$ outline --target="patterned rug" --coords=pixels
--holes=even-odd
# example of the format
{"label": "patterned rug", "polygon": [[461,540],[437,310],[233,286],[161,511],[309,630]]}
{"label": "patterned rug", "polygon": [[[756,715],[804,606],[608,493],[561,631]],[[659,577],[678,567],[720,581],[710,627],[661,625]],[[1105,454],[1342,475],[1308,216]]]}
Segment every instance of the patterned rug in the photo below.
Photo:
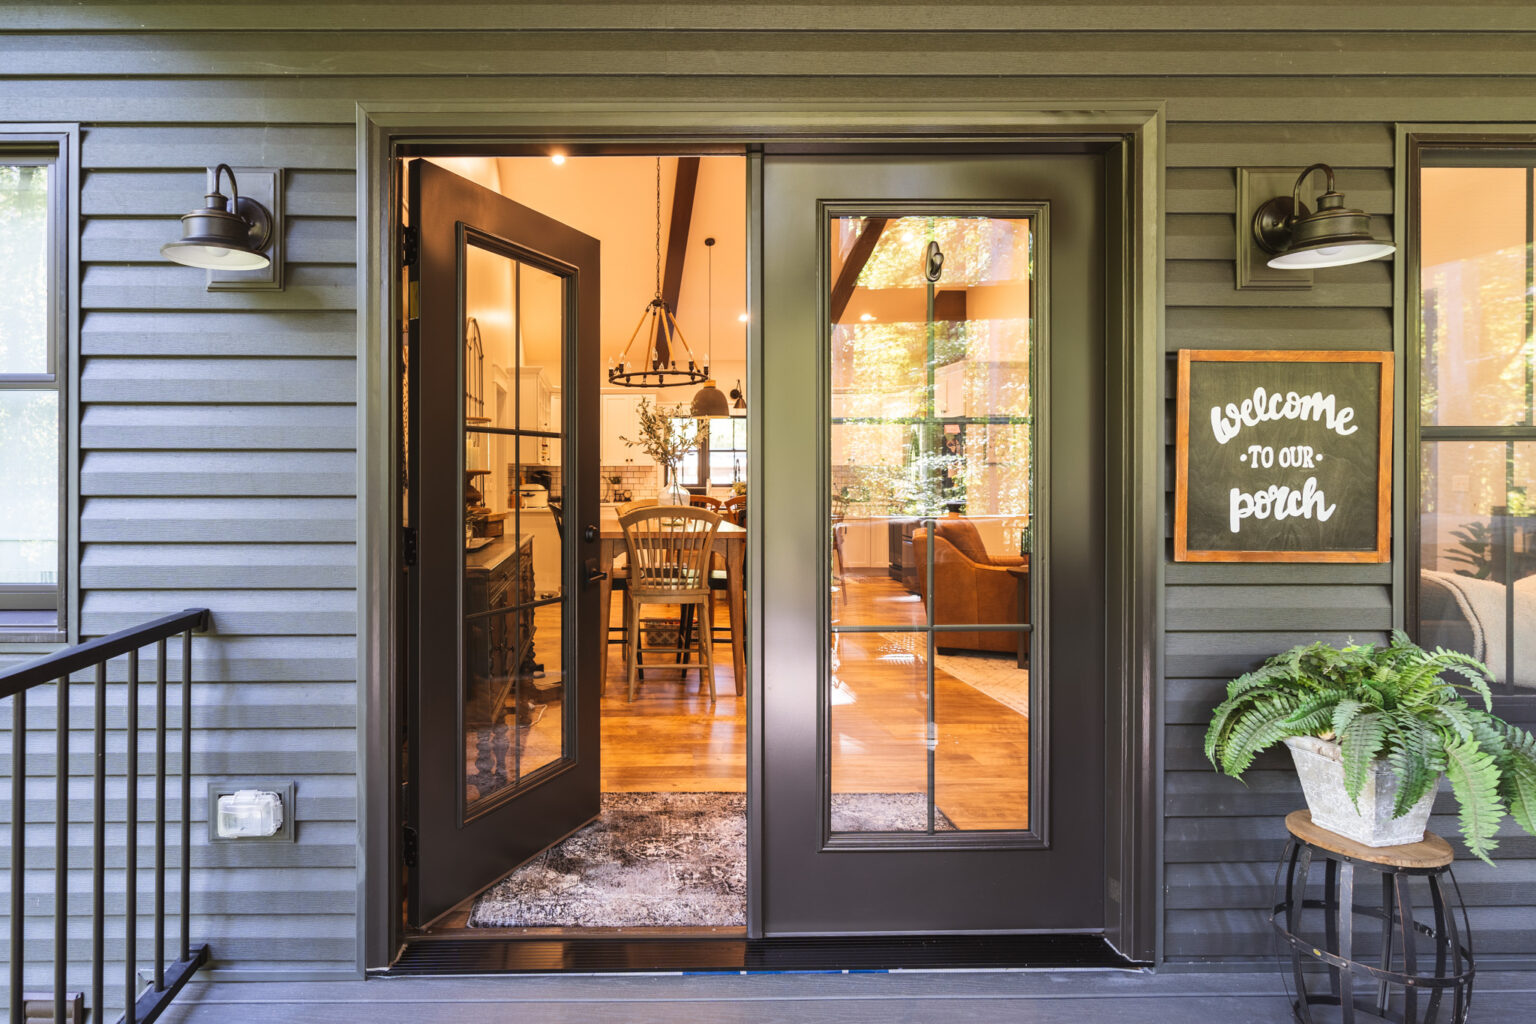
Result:
{"label": "patterned rug", "polygon": [[[744,926],[746,905],[746,795],[738,793],[651,793],[603,793],[600,818],[513,872],[477,898],[469,918],[469,927],[558,927]],[[926,803],[922,794],[840,794],[833,797],[832,821],[839,831],[923,831],[926,827]],[[939,831],[954,831],[954,825],[938,811],[936,820]]]}
{"label": "patterned rug", "polygon": [[959,680],[1027,718],[1029,713],[1029,670],[1018,668],[1015,654],[968,653],[964,654],[935,654],[935,668]]}

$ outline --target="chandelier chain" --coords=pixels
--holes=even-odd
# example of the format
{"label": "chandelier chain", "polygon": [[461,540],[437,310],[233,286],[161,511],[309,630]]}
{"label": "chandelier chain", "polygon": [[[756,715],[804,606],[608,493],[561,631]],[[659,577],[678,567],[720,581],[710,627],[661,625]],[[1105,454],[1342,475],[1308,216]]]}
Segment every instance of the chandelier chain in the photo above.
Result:
{"label": "chandelier chain", "polygon": [[661,251],[660,238],[661,216],[661,158],[657,157],[655,163],[655,247],[656,261],[655,265],[656,283],[656,297],[660,298],[662,294],[661,275]]}

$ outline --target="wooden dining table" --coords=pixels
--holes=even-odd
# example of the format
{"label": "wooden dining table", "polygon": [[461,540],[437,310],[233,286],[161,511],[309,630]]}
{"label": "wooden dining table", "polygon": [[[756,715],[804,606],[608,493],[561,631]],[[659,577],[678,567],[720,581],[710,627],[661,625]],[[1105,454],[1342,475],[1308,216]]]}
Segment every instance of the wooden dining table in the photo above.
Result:
{"label": "wooden dining table", "polygon": [[[727,575],[726,593],[731,635],[732,663],[736,695],[745,694],[744,601],[744,566],[746,529],[727,520],[721,522],[715,534],[714,551],[722,555],[726,565]],[[601,511],[599,527],[600,547],[600,564],[608,573],[600,582],[600,602],[606,625],[612,586],[612,568],[616,557],[628,550],[616,507],[604,506]]]}

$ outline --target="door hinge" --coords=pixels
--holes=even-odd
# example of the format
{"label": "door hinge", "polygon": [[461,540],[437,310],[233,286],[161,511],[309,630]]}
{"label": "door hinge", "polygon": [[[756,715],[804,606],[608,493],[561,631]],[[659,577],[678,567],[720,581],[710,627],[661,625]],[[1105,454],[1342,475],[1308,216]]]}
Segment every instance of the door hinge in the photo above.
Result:
{"label": "door hinge", "polygon": [[401,259],[404,266],[415,267],[419,256],[419,229],[413,226],[403,226],[401,233]]}
{"label": "door hinge", "polygon": [[402,843],[401,850],[402,860],[405,866],[413,867],[417,864],[418,844],[418,834],[416,828],[409,824],[404,824],[402,831]]}
{"label": "door hinge", "polygon": [[402,561],[405,566],[411,567],[416,565],[418,549],[418,532],[416,527],[405,527],[402,532]]}

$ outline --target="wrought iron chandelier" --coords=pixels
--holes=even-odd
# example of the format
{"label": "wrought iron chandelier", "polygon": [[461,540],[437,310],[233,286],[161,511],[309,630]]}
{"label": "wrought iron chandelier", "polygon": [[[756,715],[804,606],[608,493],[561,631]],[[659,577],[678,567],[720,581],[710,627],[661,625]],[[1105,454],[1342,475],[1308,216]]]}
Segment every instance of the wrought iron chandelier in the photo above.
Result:
{"label": "wrought iron chandelier", "polygon": [[[698,365],[690,347],[678,327],[674,314],[662,295],[661,218],[661,160],[656,158],[656,227],[655,231],[656,295],[646,307],[617,363],[608,366],[608,381],[613,385],[640,388],[682,386],[701,383],[709,378],[709,367]],[[639,361],[630,362],[630,353],[643,331],[646,344]],[[685,367],[678,366],[674,341],[681,346],[687,358]]]}

